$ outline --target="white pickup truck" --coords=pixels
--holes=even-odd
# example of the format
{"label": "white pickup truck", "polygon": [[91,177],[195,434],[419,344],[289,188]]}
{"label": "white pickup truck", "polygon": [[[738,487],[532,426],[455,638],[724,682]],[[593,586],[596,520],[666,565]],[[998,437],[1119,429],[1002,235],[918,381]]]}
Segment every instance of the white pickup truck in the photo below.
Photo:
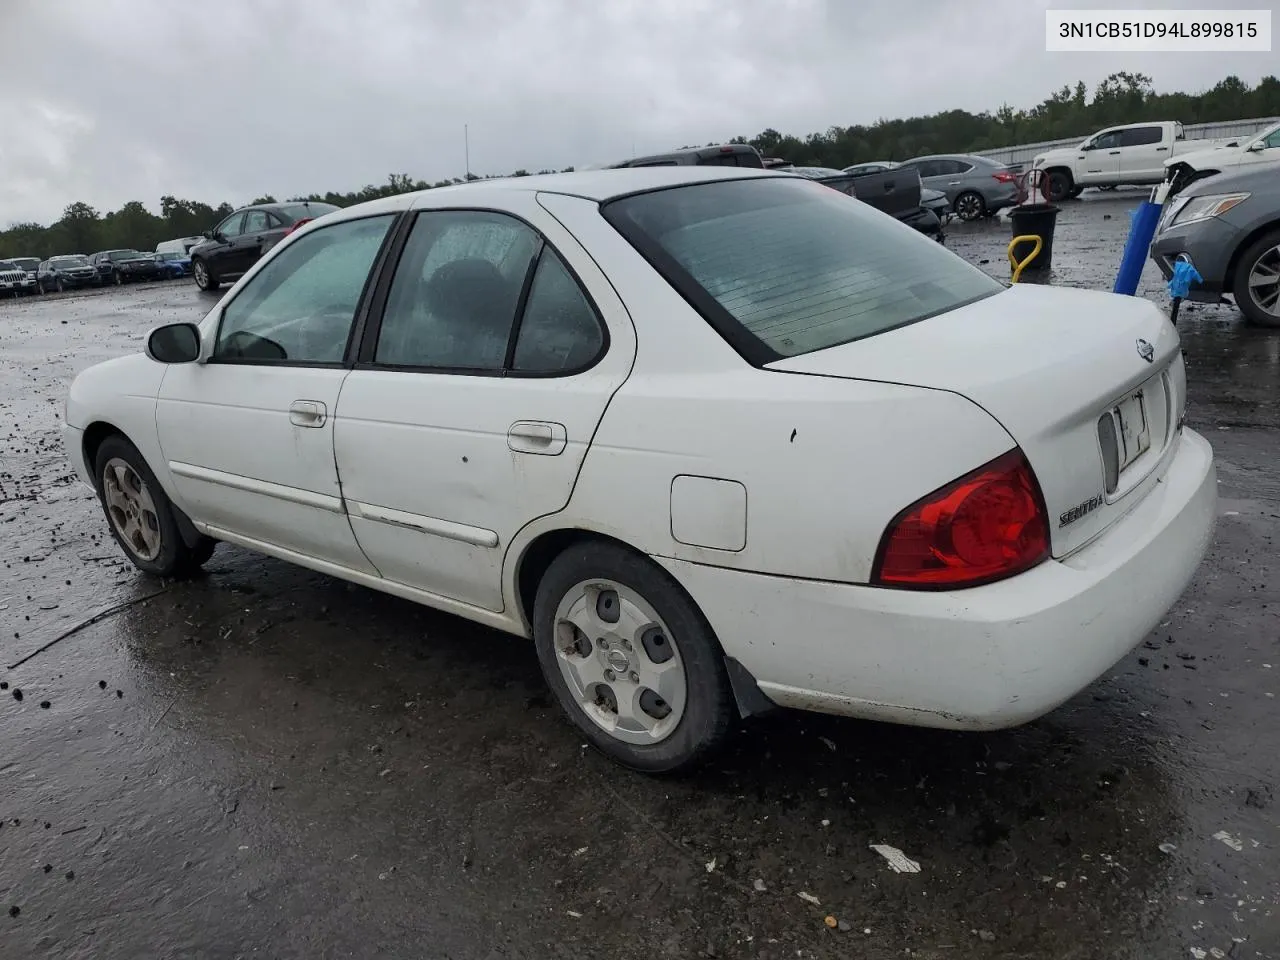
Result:
{"label": "white pickup truck", "polygon": [[1280,161],[1280,121],[1254,134],[1223,142],[1217,146],[1180,154],[1165,161],[1166,178],[1171,184],[1170,197],[1191,182],[1241,167],[1260,163]]}
{"label": "white pickup truck", "polygon": [[1166,162],[1177,156],[1227,142],[1223,140],[1186,140],[1182,124],[1176,120],[1109,127],[1096,133],[1075,147],[1054,149],[1038,155],[1033,159],[1032,168],[1045,170],[1048,177],[1049,199],[1058,202],[1077,196],[1087,187],[1156,184],[1166,177]]}

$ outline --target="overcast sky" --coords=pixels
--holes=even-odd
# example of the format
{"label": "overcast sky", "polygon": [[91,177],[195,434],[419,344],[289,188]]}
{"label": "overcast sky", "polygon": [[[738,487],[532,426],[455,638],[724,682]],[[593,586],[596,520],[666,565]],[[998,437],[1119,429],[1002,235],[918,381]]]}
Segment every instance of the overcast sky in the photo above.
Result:
{"label": "overcast sky", "polygon": [[[398,171],[431,181],[464,173],[464,124],[469,125],[471,169],[479,174],[578,165],[775,129],[796,133],[944,110],[1032,106],[1065,82],[1096,82],[1119,68],[1149,73],[1158,90],[1202,90],[1232,72],[1251,83],[1276,69],[1277,54],[1045,54],[1043,0],[492,0],[231,0],[202,4],[157,0],[1,0],[0,64],[0,225],[56,219],[69,201],[84,200],[104,211],[136,198],[157,212],[161,194],[239,205],[259,195],[354,189]],[[1276,7],[1276,0],[1125,1],[1125,7]],[[1054,0],[1053,8],[1109,6],[1099,0]]]}

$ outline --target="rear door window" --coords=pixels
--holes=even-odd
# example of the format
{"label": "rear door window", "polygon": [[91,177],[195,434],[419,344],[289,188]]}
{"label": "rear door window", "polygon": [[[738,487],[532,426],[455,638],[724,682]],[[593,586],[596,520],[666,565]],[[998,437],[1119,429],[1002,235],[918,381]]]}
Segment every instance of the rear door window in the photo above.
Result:
{"label": "rear door window", "polygon": [[761,364],[863,338],[944,313],[1001,291],[1004,286],[931,240],[815,182],[782,177],[690,185],[621,198],[603,206],[605,218],[750,362]]}
{"label": "rear door window", "polygon": [[1158,144],[1163,140],[1163,129],[1158,126],[1146,126],[1130,128],[1120,131],[1120,146],[1125,147]]}

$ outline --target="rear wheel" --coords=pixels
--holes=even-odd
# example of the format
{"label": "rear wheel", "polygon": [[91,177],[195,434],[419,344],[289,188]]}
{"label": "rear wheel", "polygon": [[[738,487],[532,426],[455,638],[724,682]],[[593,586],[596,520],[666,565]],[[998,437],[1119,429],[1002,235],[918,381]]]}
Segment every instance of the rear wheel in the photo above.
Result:
{"label": "rear wheel", "polygon": [[163,577],[181,577],[193,575],[211,555],[217,542],[202,535],[193,546],[184,540],[179,529],[173,506],[139,451],[124,437],[117,435],[102,441],[95,458],[95,474],[99,495],[111,533],[132,563],[144,572]]}
{"label": "rear wheel", "polygon": [[1050,202],[1056,203],[1066,200],[1075,186],[1072,176],[1065,170],[1053,170],[1048,175],[1048,198]]}
{"label": "rear wheel", "polygon": [[953,205],[956,215],[963,221],[972,221],[986,215],[986,205],[982,195],[974,191],[966,191],[957,197]]}
{"label": "rear wheel", "polygon": [[209,292],[216,291],[220,285],[220,281],[216,275],[203,259],[197,257],[192,264],[192,271],[197,286],[200,290]]}
{"label": "rear wheel", "polygon": [[551,563],[539,584],[532,617],[535,644],[543,674],[562,708],[596,748],[625,766],[648,773],[672,773],[691,768],[708,758],[726,737],[736,713],[720,646],[704,617],[681,587],[651,561],[612,543],[588,542],[571,546]]}
{"label": "rear wheel", "polygon": [[1273,328],[1280,327],[1280,230],[1274,230],[1261,237],[1247,248],[1239,258],[1233,282],[1233,294],[1237,305],[1248,320],[1255,325]]}

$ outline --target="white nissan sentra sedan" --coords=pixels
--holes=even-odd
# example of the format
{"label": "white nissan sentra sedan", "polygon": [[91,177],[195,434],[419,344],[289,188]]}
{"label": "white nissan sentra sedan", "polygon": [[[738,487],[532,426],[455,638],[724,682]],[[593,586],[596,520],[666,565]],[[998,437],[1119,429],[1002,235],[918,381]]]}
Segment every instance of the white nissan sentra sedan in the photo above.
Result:
{"label": "white nissan sentra sedan", "polygon": [[468,184],[374,201],[321,217],[277,245],[200,322],[156,328],[142,353],[95,365],[74,379],[66,412],[66,448],[79,476],[98,492],[112,533],[137,568],[162,577],[191,573],[225,541],[533,639],[547,681],[567,713],[598,749],[649,773],[683,769],[706,757],[741,716],[775,705],[926,726],[984,730],[1023,724],[1065,702],[1128,653],[1174,604],[1204,556],[1217,512],[1211,445],[1184,425],[1187,383],[1176,329],[1149,301],[1094,292],[999,283],[919,233],[843,194],[790,175],[714,167],[609,170]]}

